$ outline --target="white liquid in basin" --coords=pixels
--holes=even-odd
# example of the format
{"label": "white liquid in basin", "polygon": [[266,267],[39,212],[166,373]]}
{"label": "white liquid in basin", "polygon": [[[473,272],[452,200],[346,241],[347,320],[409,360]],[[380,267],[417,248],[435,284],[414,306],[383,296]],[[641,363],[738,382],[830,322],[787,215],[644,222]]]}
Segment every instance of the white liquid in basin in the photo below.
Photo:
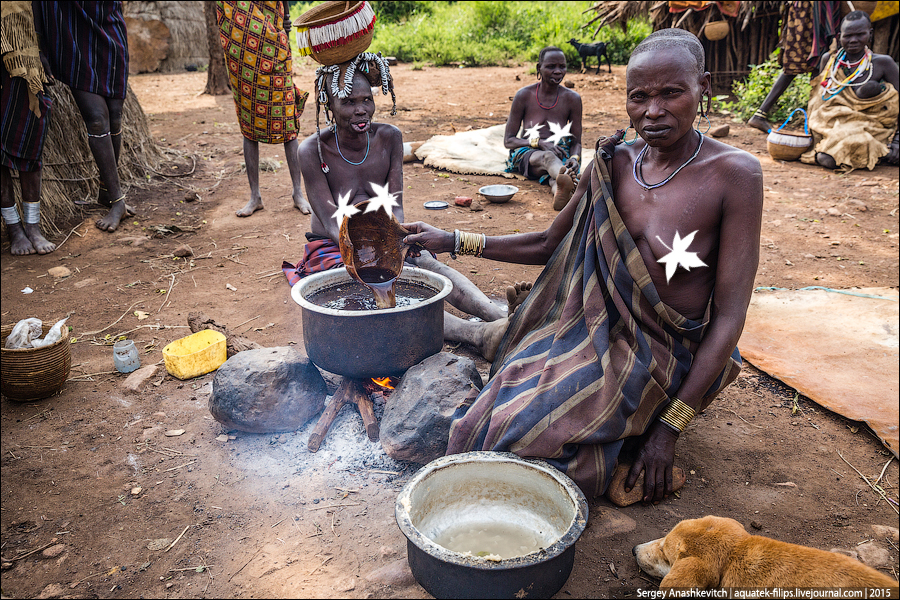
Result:
{"label": "white liquid in basin", "polygon": [[468,523],[449,528],[434,538],[434,542],[449,550],[465,554],[470,552],[472,556],[488,557],[493,558],[498,557],[503,559],[521,556],[534,552],[544,547],[537,532],[512,523],[486,522],[488,523]]}

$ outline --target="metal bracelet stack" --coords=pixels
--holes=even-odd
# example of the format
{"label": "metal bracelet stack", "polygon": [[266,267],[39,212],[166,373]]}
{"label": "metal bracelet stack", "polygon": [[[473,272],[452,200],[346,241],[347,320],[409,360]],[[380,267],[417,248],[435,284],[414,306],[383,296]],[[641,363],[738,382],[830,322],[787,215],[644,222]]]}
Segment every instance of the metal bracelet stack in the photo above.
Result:
{"label": "metal bracelet stack", "polygon": [[486,244],[486,235],[467,232],[462,232],[458,229],[454,231],[454,250],[451,255],[461,254],[462,255],[473,255],[477,257],[481,257],[484,251]]}
{"label": "metal bracelet stack", "polygon": [[679,399],[673,397],[669,404],[663,409],[659,416],[659,420],[670,427],[678,433],[682,433],[688,424],[694,417],[696,413],[691,407]]}

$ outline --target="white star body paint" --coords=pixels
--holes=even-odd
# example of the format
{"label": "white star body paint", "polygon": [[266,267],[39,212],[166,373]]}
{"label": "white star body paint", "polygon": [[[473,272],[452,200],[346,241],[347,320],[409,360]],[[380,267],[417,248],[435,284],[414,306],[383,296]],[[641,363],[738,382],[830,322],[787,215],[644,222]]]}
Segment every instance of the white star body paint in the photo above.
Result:
{"label": "white star body paint", "polygon": [[345,217],[350,217],[362,211],[349,203],[350,201],[351,192],[347,192],[346,194],[339,197],[338,200],[338,209],[333,215],[339,226],[342,224]]}
{"label": "white star body paint", "polygon": [[539,137],[539,131],[544,127],[544,123],[540,123],[524,131],[524,138],[529,140],[534,137]]}
{"label": "white star body paint", "polygon": [[657,239],[671,252],[656,261],[666,265],[666,275],[668,284],[679,265],[689,271],[694,267],[704,267],[708,266],[698,257],[696,252],[689,252],[688,249],[695,236],[698,231],[695,230],[684,238],[676,231],[671,248],[657,235]]}
{"label": "white star body paint", "polygon": [[565,126],[561,127],[556,123],[550,121],[549,127],[553,134],[546,139],[556,145],[560,144],[563,139],[567,137],[573,137],[570,132],[571,122],[567,122]]}
{"label": "white star body paint", "polygon": [[382,207],[389,216],[393,215],[390,207],[399,206],[395,199],[396,193],[392,194],[388,192],[389,184],[382,186],[371,183],[370,184],[375,196],[369,198],[369,203],[365,210],[365,213],[374,212]]}

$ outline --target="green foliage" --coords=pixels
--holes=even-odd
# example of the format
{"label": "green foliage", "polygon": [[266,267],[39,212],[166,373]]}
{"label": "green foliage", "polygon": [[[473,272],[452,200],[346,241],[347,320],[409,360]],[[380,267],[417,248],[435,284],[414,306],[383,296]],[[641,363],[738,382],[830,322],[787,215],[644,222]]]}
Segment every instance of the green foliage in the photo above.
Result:
{"label": "green foliage", "polygon": [[[540,50],[546,46],[558,46],[564,52],[572,69],[581,64],[577,52],[567,41],[573,38],[585,43],[607,41],[611,62],[624,64],[635,45],[652,32],[648,21],[631,22],[626,33],[616,27],[604,28],[593,41],[589,38],[590,32],[580,29],[591,17],[582,13],[593,5],[588,1],[566,2],[546,2],[461,1],[457,2],[429,2],[429,13],[415,10],[403,16],[399,22],[388,22],[387,18],[379,20],[371,50],[395,57],[404,62],[426,62],[439,66],[456,63],[472,66],[505,65],[521,62],[536,62]],[[418,4],[379,2],[375,4]]]}
{"label": "green foliage", "polygon": [[415,15],[426,14],[431,14],[434,3],[422,0],[380,0],[371,2],[377,16],[378,22],[383,24],[390,23],[397,23],[402,22]]}
{"label": "green foliage", "polygon": [[[764,64],[752,66],[751,71],[745,79],[735,81],[732,86],[732,93],[736,100],[720,102],[719,112],[733,115],[743,121],[749,119],[760,106],[783,70],[777,61],[777,49]],[[770,122],[780,125],[788,116],[794,108],[807,108],[811,89],[809,73],[796,77],[779,99],[769,116]],[[791,121],[802,126],[803,115],[798,112]]]}

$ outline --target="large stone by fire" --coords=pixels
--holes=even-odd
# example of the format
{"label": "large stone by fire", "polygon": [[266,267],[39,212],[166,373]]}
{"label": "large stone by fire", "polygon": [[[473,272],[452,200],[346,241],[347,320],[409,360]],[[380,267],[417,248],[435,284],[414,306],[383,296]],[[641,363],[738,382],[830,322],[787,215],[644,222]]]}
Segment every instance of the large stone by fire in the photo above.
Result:
{"label": "large stone by fire", "polygon": [[254,433],[284,432],[297,430],[323,410],[327,390],[325,382],[315,365],[291,347],[278,347],[247,350],[234,355],[219,368],[213,381],[213,389],[209,401],[209,409],[213,417],[228,429]]}
{"label": "large stone by fire", "polygon": [[380,428],[380,440],[384,449],[391,458],[425,464],[445,454],[447,447],[452,415],[473,388],[480,390],[484,385],[472,359],[443,352],[431,356],[409,369],[387,401]]}

